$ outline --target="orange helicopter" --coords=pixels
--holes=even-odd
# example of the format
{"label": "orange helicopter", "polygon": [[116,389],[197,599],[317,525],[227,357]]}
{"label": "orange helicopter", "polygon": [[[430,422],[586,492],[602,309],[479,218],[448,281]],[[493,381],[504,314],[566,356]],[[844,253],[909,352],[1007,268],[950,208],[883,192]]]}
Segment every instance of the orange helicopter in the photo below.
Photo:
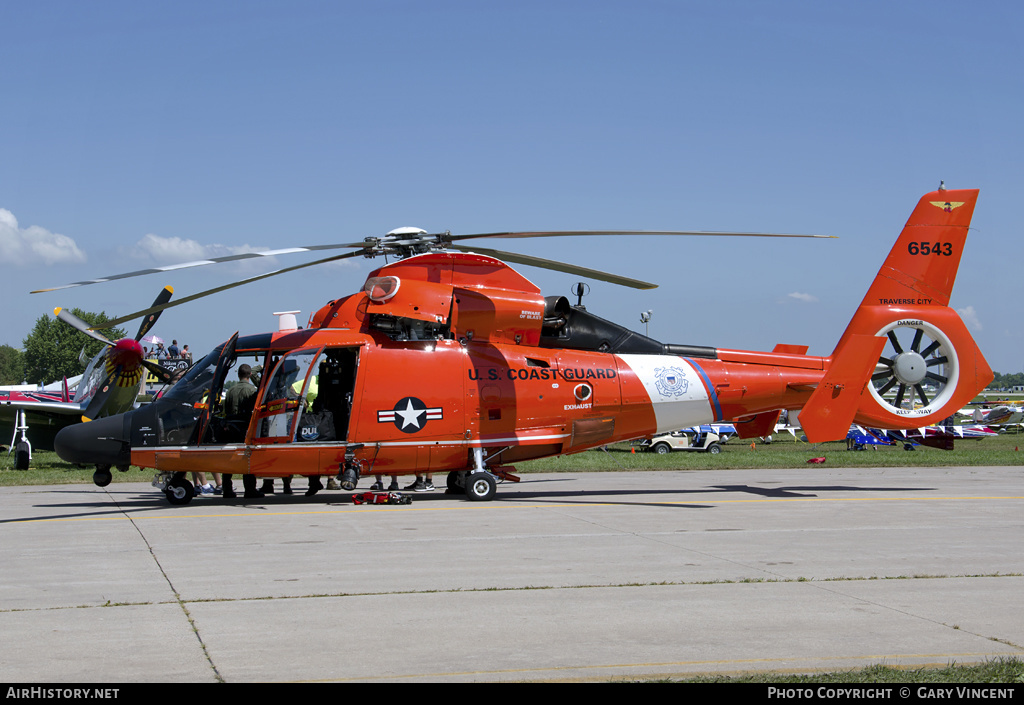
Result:
{"label": "orange helicopter", "polygon": [[[558,269],[631,286],[653,285],[532,257],[455,245],[462,237],[405,228],[364,242],[287,251],[349,247],[357,250],[255,277],[116,319],[111,325],[275,274],[345,257],[396,253],[405,257],[371,272],[360,292],[329,302],[310,316],[307,328],[232,338],[197,363],[161,398],[138,410],[63,429],[56,438],[56,452],[68,462],[152,468],[163,474],[165,494],[172,504],[187,504],[194,494],[185,472],[210,471],[261,478],[310,477],[310,495],[320,488],[320,476],[336,477],[351,490],[362,476],[447,473],[447,488],[477,502],[494,498],[498,480],[515,480],[513,462],[571,453],[705,423],[732,422],[743,439],[769,434],[783,410],[799,410],[799,421],[810,442],[842,440],[852,423],[892,429],[916,428],[938,422],[964,406],[993,379],[993,373],[958,315],[948,303],[979,191],[941,188],[922,197],[831,356],[806,356],[807,346],[779,345],[770,353],[662,343],[605,320],[562,297],[547,297],[502,260]],[[244,364],[262,372],[252,406],[239,410],[224,403],[231,370]],[[547,236],[556,233],[500,233],[491,237]]]}

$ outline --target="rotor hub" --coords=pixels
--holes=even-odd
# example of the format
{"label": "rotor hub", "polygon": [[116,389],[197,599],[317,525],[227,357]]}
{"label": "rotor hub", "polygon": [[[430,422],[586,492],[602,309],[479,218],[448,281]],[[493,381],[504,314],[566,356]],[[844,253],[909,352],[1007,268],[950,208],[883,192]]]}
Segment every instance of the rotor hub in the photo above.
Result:
{"label": "rotor hub", "polygon": [[909,351],[898,354],[893,361],[893,371],[896,378],[900,383],[908,385],[917,385],[924,379],[928,371],[926,362],[922,355],[914,351]]}

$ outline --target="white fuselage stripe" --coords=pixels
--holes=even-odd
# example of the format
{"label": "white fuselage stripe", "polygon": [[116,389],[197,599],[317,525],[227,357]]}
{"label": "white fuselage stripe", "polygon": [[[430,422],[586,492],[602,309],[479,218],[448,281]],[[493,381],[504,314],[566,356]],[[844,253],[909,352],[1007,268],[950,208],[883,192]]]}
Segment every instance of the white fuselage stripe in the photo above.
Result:
{"label": "white fuselage stripe", "polygon": [[682,357],[669,355],[645,355],[623,354],[617,356],[620,361],[631,369],[644,386],[650,399],[655,415],[658,434],[696,425],[710,423],[716,420],[714,412],[700,375],[694,367]]}

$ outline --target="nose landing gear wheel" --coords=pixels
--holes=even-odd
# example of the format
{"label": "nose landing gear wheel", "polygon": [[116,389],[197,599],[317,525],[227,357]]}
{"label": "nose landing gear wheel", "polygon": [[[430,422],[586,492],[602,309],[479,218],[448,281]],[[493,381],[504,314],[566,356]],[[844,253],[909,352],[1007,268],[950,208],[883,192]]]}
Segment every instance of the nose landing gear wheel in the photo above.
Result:
{"label": "nose landing gear wheel", "polygon": [[486,472],[478,472],[467,475],[465,479],[465,490],[467,498],[471,501],[489,501],[494,498],[496,491],[496,481],[492,475]]}
{"label": "nose landing gear wheel", "polygon": [[194,495],[194,488],[191,482],[183,478],[176,478],[169,481],[165,490],[165,494],[170,504],[175,505],[185,505],[191,502]]}
{"label": "nose landing gear wheel", "polygon": [[30,451],[26,448],[19,446],[15,453],[15,470],[28,470],[30,465],[31,457]]}
{"label": "nose landing gear wheel", "polygon": [[93,481],[96,486],[105,487],[112,481],[112,474],[110,470],[110,466],[97,466],[93,476]]}

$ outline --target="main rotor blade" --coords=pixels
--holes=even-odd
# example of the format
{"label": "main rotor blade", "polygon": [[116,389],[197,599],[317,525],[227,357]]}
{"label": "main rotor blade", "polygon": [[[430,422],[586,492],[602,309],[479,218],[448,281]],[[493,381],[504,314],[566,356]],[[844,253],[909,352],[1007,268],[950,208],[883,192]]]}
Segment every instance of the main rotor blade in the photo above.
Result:
{"label": "main rotor blade", "polygon": [[207,290],[173,301],[125,315],[107,322],[104,326],[115,326],[142,316],[160,312],[169,308],[181,305],[216,293],[281,274],[317,265],[362,255],[362,252],[351,252],[297,265],[241,280]]}
{"label": "main rotor blade", "polygon": [[[152,329],[160,315],[161,311],[157,311],[144,319],[135,338],[138,342]],[[173,294],[173,287],[168,285],[163,288],[154,301],[153,306],[158,306],[168,302]]]}
{"label": "main rotor blade", "polygon": [[638,289],[649,289],[658,288],[655,284],[600,271],[560,262],[514,253],[483,248],[458,245],[451,245],[451,248],[461,252],[487,255],[503,261],[532,266],[568,273]]}
{"label": "main rotor blade", "polygon": [[[54,314],[57,318],[90,337],[109,346],[114,345],[111,341],[91,327],[87,322],[60,307],[54,308]],[[112,328],[113,324],[104,324],[103,329]]]}
{"label": "main rotor blade", "polygon": [[400,255],[421,246],[435,247],[458,241],[476,238],[521,238],[589,236],[692,236],[731,237],[806,238],[834,238],[835,236],[818,235],[712,231],[574,230],[560,231],[530,231],[483,233],[463,235],[452,235],[447,232],[434,234],[405,232],[397,232],[377,238],[369,238],[361,242],[302,246],[261,251],[253,251],[145,269],[36,290],[29,293],[41,293],[112,281],[150,274],[260,257],[270,257],[297,253],[357,247],[362,255],[384,254],[396,248],[395,253]]}
{"label": "main rotor blade", "polygon": [[465,235],[444,235],[441,239],[451,242],[473,238],[523,238],[572,236],[690,236],[796,238],[836,239],[837,236],[810,234],[785,234],[719,231],[672,231],[650,230],[566,230],[564,231],[531,231],[486,233]]}
{"label": "main rotor blade", "polygon": [[304,252],[346,248],[365,248],[368,242],[320,245],[306,246],[256,252],[249,252],[145,269],[132,272],[108,276],[90,280],[85,280],[64,285],[32,291],[30,293],[41,293],[105,282],[162,272],[174,271],[187,268],[260,257],[267,257]]}

